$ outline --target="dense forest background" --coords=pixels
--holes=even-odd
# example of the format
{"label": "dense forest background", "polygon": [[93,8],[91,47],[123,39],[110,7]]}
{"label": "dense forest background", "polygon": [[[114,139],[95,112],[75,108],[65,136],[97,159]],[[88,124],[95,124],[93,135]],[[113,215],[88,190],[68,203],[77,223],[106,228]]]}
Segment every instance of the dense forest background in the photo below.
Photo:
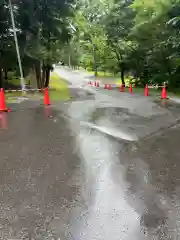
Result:
{"label": "dense forest background", "polygon": [[[160,85],[167,81],[169,88],[176,88],[180,87],[180,0],[103,0],[99,1],[95,0],[68,0],[64,1],[56,0],[11,0],[12,2],[16,28],[22,63],[23,73],[27,79],[32,73],[38,88],[48,86],[50,73],[52,69],[52,64],[61,62],[74,68],[82,67],[90,71],[94,71],[97,76],[98,71],[109,72],[120,75],[123,83],[126,74],[133,76],[140,84],[151,83]],[[0,88],[10,84],[14,77],[19,78],[19,71],[13,34],[12,25],[9,7],[9,1],[4,0],[0,0]]]}

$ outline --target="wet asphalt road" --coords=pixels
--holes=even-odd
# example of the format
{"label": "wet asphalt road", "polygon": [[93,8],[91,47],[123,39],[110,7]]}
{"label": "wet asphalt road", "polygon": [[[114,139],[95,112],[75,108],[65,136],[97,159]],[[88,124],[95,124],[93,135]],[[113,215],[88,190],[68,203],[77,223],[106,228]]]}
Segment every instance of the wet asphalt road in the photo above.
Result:
{"label": "wet asphalt road", "polygon": [[[0,195],[0,239],[33,239],[42,240],[46,239],[77,240],[116,240],[171,239],[175,240],[179,239],[180,225],[179,221],[180,197],[180,153],[179,149],[180,131],[179,121],[180,117],[180,105],[169,102],[156,102],[151,99],[138,96],[120,95],[112,91],[108,96],[99,92],[92,97],[85,100],[86,92],[82,102],[80,96],[77,101],[62,103],[57,103],[45,109],[38,101],[25,101],[21,103],[12,105],[13,112],[6,114],[0,114]],[[78,95],[83,96],[83,90],[76,90]]]}

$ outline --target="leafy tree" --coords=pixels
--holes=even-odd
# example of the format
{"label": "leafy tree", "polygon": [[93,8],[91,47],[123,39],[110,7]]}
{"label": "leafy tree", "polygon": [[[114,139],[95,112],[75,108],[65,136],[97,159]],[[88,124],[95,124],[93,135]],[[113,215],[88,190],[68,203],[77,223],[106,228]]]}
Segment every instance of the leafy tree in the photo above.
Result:
{"label": "leafy tree", "polygon": [[[125,74],[129,73],[133,74],[137,81],[143,85],[148,82],[162,84],[167,81],[172,88],[180,86],[180,4],[179,0],[110,0],[102,0],[98,2],[94,0],[80,0],[76,1],[72,0],[63,1],[55,0],[12,0],[13,5],[18,38],[23,65],[24,74],[27,75],[30,69],[35,69],[38,87],[48,86],[50,71],[53,63],[61,61],[75,68],[82,66],[94,71],[97,76],[98,70],[105,71],[107,70],[116,73],[121,72],[121,77],[123,84]],[[0,82],[2,87],[3,80],[10,68],[17,69],[15,48],[13,40],[8,4],[7,0],[0,0],[0,7]]]}
{"label": "leafy tree", "polygon": [[[62,1],[56,0],[25,0],[19,1],[13,0],[12,3],[14,13],[18,39],[23,66],[25,76],[31,67],[36,70],[36,75],[39,88],[44,85],[48,87],[49,81],[50,71],[52,67],[52,63],[58,60],[57,59],[59,52],[60,45],[65,43],[69,41],[71,36],[70,34],[69,27],[70,18],[72,18],[74,13],[74,9],[73,0]],[[8,1],[4,0],[0,7],[2,21],[1,19],[0,24],[0,37],[3,41],[1,42],[7,44],[9,40],[13,44],[12,38],[11,23],[9,15],[9,8]],[[9,54],[3,54],[2,50],[5,47],[1,46],[1,61],[4,61],[5,57],[2,56]],[[15,46],[13,45],[12,50],[15,54]],[[42,65],[43,74],[41,74],[41,67]]]}
{"label": "leafy tree", "polygon": [[133,1],[126,1],[118,0],[117,2],[116,0],[114,6],[110,9],[109,13],[104,20],[105,27],[106,29],[108,39],[108,43],[111,47],[112,51],[114,51],[116,57],[117,63],[117,68],[120,72],[121,70],[121,75],[122,83],[125,84],[124,77],[125,71],[128,70],[127,59],[128,54],[132,51],[133,44],[131,42],[128,36],[131,29],[133,25],[133,20],[134,14],[131,8],[129,7],[132,2]]}
{"label": "leafy tree", "polygon": [[0,87],[4,87],[4,77],[7,78],[7,70],[10,65],[13,65],[14,57],[14,51],[13,40],[11,32],[9,30],[9,21],[10,23],[9,13],[7,8],[4,2],[1,1],[0,4]]}
{"label": "leafy tree", "polygon": [[76,28],[79,36],[80,47],[82,52],[82,57],[81,62],[84,67],[88,67],[93,70],[94,70],[95,74],[96,76],[99,68],[103,68],[104,58],[107,52],[107,37],[104,28],[102,24],[102,20],[106,13],[107,13],[108,5],[106,1],[104,1],[97,3],[98,2],[91,0],[92,1],[87,0],[89,1],[82,1],[80,4],[79,10],[76,12],[75,23]]}
{"label": "leafy tree", "polygon": [[[132,7],[136,13],[135,20],[135,24],[131,32],[131,35],[139,45],[137,50],[141,55],[136,54],[137,60],[142,59],[138,70],[139,72],[139,76],[143,81],[147,82],[151,78],[152,82],[161,84],[168,80],[170,85],[174,85],[175,76],[174,73],[176,66],[174,59],[174,48],[172,40],[174,37],[175,32],[170,25],[167,24],[168,18],[169,18],[168,14],[172,6],[172,0],[166,1],[163,0],[159,1],[144,1],[143,4],[138,0],[135,0],[132,5]],[[177,35],[175,38],[177,39]]]}

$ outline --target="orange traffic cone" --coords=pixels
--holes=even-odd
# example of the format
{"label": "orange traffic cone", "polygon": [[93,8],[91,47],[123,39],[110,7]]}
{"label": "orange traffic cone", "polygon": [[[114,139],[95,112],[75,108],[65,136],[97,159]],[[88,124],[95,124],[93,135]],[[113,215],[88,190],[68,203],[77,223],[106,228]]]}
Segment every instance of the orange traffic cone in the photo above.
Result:
{"label": "orange traffic cone", "polygon": [[113,89],[112,88],[111,84],[109,84],[108,89],[109,90]]}
{"label": "orange traffic cone", "polygon": [[162,99],[167,99],[166,86],[164,85],[162,89],[161,98]]}
{"label": "orange traffic cone", "polygon": [[148,88],[148,84],[146,84],[144,91],[144,96],[148,96],[149,94]]}
{"label": "orange traffic cone", "polygon": [[124,87],[122,83],[120,86],[120,92],[124,92]]}
{"label": "orange traffic cone", "polygon": [[2,87],[0,90],[0,111],[3,112],[8,112],[8,108],[7,108],[5,99],[4,90]]}
{"label": "orange traffic cone", "polygon": [[44,97],[44,105],[50,105],[50,100],[48,88],[45,88]]}
{"label": "orange traffic cone", "polygon": [[129,93],[133,93],[132,86],[132,84],[130,84],[129,91]]}

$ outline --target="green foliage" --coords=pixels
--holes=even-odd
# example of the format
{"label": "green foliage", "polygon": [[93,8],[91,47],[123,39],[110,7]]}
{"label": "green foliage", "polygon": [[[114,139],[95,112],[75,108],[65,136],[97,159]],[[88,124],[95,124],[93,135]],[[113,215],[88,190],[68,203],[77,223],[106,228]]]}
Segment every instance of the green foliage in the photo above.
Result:
{"label": "green foliage", "polygon": [[[69,0],[65,1],[53,0],[19,0],[12,0],[14,11],[20,50],[23,61],[23,70],[28,73],[30,68],[40,62],[47,66],[60,61],[67,65],[74,67],[82,67],[95,72],[111,72],[112,74],[121,73],[122,82],[126,80],[126,75],[131,75],[135,77],[137,82],[143,85],[148,82],[158,84],[168,83],[171,88],[180,87],[180,0],[174,0],[103,0],[99,1],[91,0]],[[8,6],[8,1],[0,1],[0,68],[17,69],[17,63],[13,37],[11,30],[11,24]]]}
{"label": "green foliage", "polygon": [[67,54],[76,59],[74,65],[79,65],[91,71],[109,71],[113,73],[121,73],[122,80],[125,81],[125,75],[133,75],[140,84],[150,83],[161,84],[168,82],[169,86],[173,88],[180,86],[180,0],[124,0],[119,0],[111,1],[105,0],[98,2],[91,0],[82,0],[78,2],[78,9],[76,10],[75,17],[73,24],[76,30],[75,35],[69,49],[72,52]]}
{"label": "green foliage", "polygon": [[[43,65],[46,70],[54,63],[58,61],[61,48],[61,46],[69,41],[71,37],[70,22],[74,14],[74,0],[58,1],[60,0],[45,0],[47,1],[39,0],[11,0],[14,16],[18,40],[23,67],[24,74],[27,75],[30,69],[31,69],[38,65]],[[11,21],[9,1],[5,0],[1,0],[0,9],[0,72],[14,68],[18,68],[17,60]],[[0,75],[0,85],[2,85],[3,75]],[[47,73],[46,82],[48,79],[49,70]],[[38,73],[41,73],[40,69]]]}

